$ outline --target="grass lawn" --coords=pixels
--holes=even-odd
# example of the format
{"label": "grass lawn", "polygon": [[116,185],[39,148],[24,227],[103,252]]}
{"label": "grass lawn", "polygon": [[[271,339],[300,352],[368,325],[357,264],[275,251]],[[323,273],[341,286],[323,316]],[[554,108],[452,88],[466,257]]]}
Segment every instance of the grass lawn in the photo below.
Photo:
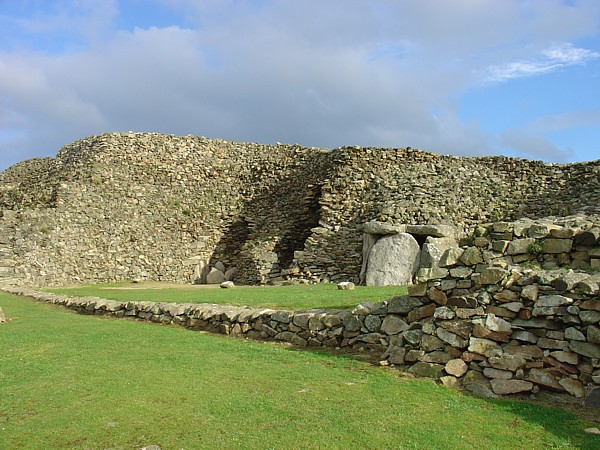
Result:
{"label": "grass lawn", "polygon": [[589,425],[568,412],[527,403],[479,399],[440,387],[429,381],[405,379],[398,372],[343,357],[314,352],[295,351],[276,344],[247,341],[135,321],[81,315],[23,298],[0,293],[0,304],[10,322],[0,325],[0,449],[91,448],[131,449],[154,444],[164,449],[231,448],[342,448],[473,449],[600,448],[600,437],[582,433]]}
{"label": "grass lawn", "polygon": [[197,286],[147,282],[143,283],[85,284],[79,286],[43,289],[52,292],[72,296],[95,296],[118,301],[146,301],[188,303],[207,303],[237,305],[245,305],[255,307],[265,307],[277,309],[297,309],[320,308],[336,309],[351,308],[364,301],[382,301],[397,296],[406,295],[407,291],[405,286],[365,287],[361,285],[350,291],[339,290],[335,284],[319,284],[309,285],[254,287],[256,286],[238,287],[231,289],[221,289],[217,286]]}

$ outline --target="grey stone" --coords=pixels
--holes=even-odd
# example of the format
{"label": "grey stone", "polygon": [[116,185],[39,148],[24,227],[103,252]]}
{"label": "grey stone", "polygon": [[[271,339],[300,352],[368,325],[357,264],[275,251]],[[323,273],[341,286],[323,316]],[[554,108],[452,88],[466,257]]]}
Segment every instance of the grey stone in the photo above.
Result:
{"label": "grey stone", "polygon": [[575,353],[566,351],[554,351],[550,353],[550,356],[554,358],[558,361],[573,365],[577,365],[579,362],[579,355]]}
{"label": "grey stone", "polygon": [[364,325],[369,331],[374,332],[379,331],[382,323],[380,317],[376,315],[369,315],[365,317],[364,321]]}
{"label": "grey stone", "polygon": [[526,286],[524,286],[521,292],[521,297],[526,300],[533,301],[535,302],[538,298],[539,294],[539,285],[537,284],[533,284]]}
{"label": "grey stone", "polygon": [[438,238],[448,237],[453,238],[456,236],[456,230],[454,226],[448,225],[412,225],[408,224],[406,228],[406,232],[413,234],[419,235],[430,236]]}
{"label": "grey stone", "polygon": [[531,245],[535,243],[535,239],[531,238],[526,238],[524,239],[517,239],[510,242],[507,247],[506,254],[511,255],[524,254],[529,253],[529,249]]}
{"label": "grey stone", "polygon": [[473,337],[470,337],[469,342],[468,351],[480,354],[488,357],[495,356],[499,356],[502,354],[502,350],[497,343],[491,340]]}
{"label": "grey stone", "polygon": [[444,366],[439,364],[422,362],[417,362],[408,369],[408,372],[416,376],[421,377],[426,377],[431,378],[438,379],[443,375]]}
{"label": "grey stone", "polygon": [[[444,347],[444,342],[440,339],[435,336],[424,334],[421,339],[420,346],[425,352],[431,352],[440,349]],[[429,362],[435,362],[433,361],[426,361]]]}
{"label": "grey stone", "polygon": [[600,345],[597,344],[573,340],[569,342],[569,347],[572,351],[581,355],[586,356],[592,358],[600,358]]}
{"label": "grey stone", "polygon": [[431,268],[438,267],[442,256],[447,249],[454,247],[458,247],[458,242],[452,238],[436,238],[429,236],[423,246],[420,259],[420,268]]}
{"label": "grey stone", "polygon": [[224,276],[227,282],[228,281],[233,281],[235,278],[238,272],[238,268],[236,267],[231,267],[225,271]]}
{"label": "grey stone", "polygon": [[432,280],[445,278],[448,274],[448,270],[443,268],[435,267],[433,268],[421,268],[416,272],[415,279],[416,283],[423,283]]}
{"label": "grey stone", "polygon": [[444,306],[436,308],[436,309],[433,316],[435,319],[445,320],[449,320],[453,319],[456,315],[454,311],[448,307]]}
{"label": "grey stone", "polygon": [[552,390],[559,391],[564,391],[564,387],[559,383],[554,375],[547,370],[533,368],[530,371],[528,378],[528,380],[536,384]]}
{"label": "grey stone", "polygon": [[343,282],[341,282],[337,284],[337,289],[340,290],[354,290],[355,288],[355,284],[351,282],[347,281]]}
{"label": "grey stone", "polygon": [[224,273],[226,272],[225,266],[224,265],[221,261],[217,261],[214,265],[214,269],[215,268],[220,271]]}
{"label": "grey stone", "polygon": [[419,245],[412,235],[405,233],[401,233],[382,237],[374,244],[369,255],[366,273],[366,285],[371,286],[400,285],[411,284],[414,276],[419,267],[420,251]]}
{"label": "grey stone", "polygon": [[487,378],[494,379],[502,379],[507,380],[513,378],[513,374],[511,371],[493,368],[484,368],[483,373]]}
{"label": "grey stone", "polygon": [[214,267],[213,267],[207,275],[206,278],[206,283],[209,284],[220,284],[226,281],[225,277],[223,272]]}
{"label": "grey stone", "polygon": [[472,275],[473,271],[473,268],[469,267],[462,266],[458,266],[450,269],[450,275],[454,278],[462,278],[460,279],[468,278]]}
{"label": "grey stone", "polygon": [[371,221],[364,224],[363,228],[363,232],[367,234],[376,235],[390,235],[405,232],[406,227],[402,225],[397,225],[389,223],[375,221]]}
{"label": "grey stone", "polygon": [[550,307],[557,306],[567,306],[573,303],[573,299],[562,295],[544,295],[539,297],[535,303],[535,307],[550,306]]}
{"label": "grey stone", "polygon": [[388,301],[387,308],[387,313],[406,314],[412,310],[423,305],[423,302],[417,298],[405,296],[406,297],[395,297]]}
{"label": "grey stone", "polygon": [[600,327],[593,325],[589,325],[587,328],[587,341],[591,343],[600,344]]}
{"label": "grey stone", "polygon": [[235,284],[231,281],[225,281],[221,283],[220,284],[220,288],[226,289],[230,289],[235,287]]}
{"label": "grey stone", "polygon": [[305,347],[308,345],[307,341],[299,336],[295,333],[289,331],[285,331],[275,335],[275,340],[279,340],[288,342],[296,346],[301,347]]}
{"label": "grey stone", "polygon": [[583,325],[595,324],[599,324],[600,322],[600,311],[588,310],[584,311],[580,311],[579,314],[579,318],[580,318]]}
{"label": "grey stone", "polygon": [[463,254],[464,250],[460,248],[450,248],[445,251],[440,260],[439,265],[441,267],[450,267],[454,266],[458,264]]}
{"label": "grey stone", "polygon": [[517,330],[512,333],[512,338],[515,339],[526,342],[535,344],[538,340],[538,336],[530,332],[522,330]]}
{"label": "grey stone", "polygon": [[542,248],[542,252],[545,253],[555,254],[558,253],[567,253],[571,251],[573,243],[573,239],[562,239],[548,238],[543,241]]}
{"label": "grey stone", "polygon": [[540,239],[544,238],[549,235],[552,229],[557,229],[559,226],[542,223],[537,223],[531,225],[528,231],[528,234],[531,238]]}
{"label": "grey stone", "polygon": [[290,312],[284,311],[276,311],[271,315],[272,320],[282,323],[288,324],[288,323],[292,322],[293,316]]}
{"label": "grey stone", "polygon": [[403,365],[405,362],[406,351],[404,347],[395,346],[390,348],[389,353],[388,361],[392,364],[401,365]]}
{"label": "grey stone", "polygon": [[499,356],[493,356],[488,359],[488,361],[493,368],[514,372],[525,367],[527,363],[526,359],[519,355],[503,354]]}
{"label": "grey stone", "polygon": [[511,273],[505,269],[493,267],[492,268],[488,268],[483,271],[480,275],[478,279],[478,283],[486,285],[493,284],[497,284],[507,276]]}
{"label": "grey stone", "polygon": [[529,381],[510,379],[512,380],[495,379],[490,382],[492,389],[495,394],[501,395],[505,395],[518,393],[523,392],[528,392],[532,390],[534,385]]}
{"label": "grey stone", "polygon": [[460,258],[460,260],[464,265],[469,266],[473,266],[483,262],[483,257],[480,249],[476,247],[467,247],[463,252]]}
{"label": "grey stone", "polygon": [[566,274],[562,274],[551,283],[554,288],[561,291],[567,291],[572,289],[579,283],[590,277],[588,274],[574,272],[569,270]]}
{"label": "grey stone", "polygon": [[440,351],[435,351],[428,353],[426,353],[418,359],[422,362],[440,364],[445,364],[453,358],[450,355],[444,352]]}
{"label": "grey stone", "polygon": [[458,348],[463,348],[468,347],[469,341],[460,337],[456,334],[441,327],[436,328],[436,335],[442,340],[452,346]]}
{"label": "grey stone", "polygon": [[365,301],[356,306],[352,311],[352,313],[358,315],[362,316],[373,315],[385,314],[386,310],[386,306],[384,302],[373,302]]}
{"label": "grey stone", "polygon": [[508,334],[512,333],[512,329],[511,324],[507,321],[503,319],[497,317],[493,314],[487,314],[485,319],[484,326],[489,330],[502,333],[508,333]]}
{"label": "grey stone", "polygon": [[402,333],[402,335],[407,342],[413,345],[418,345],[420,342],[423,335],[423,334],[422,330],[418,329],[411,329],[413,330],[408,330]]}
{"label": "grey stone", "polygon": [[356,337],[356,340],[367,343],[375,344],[380,343],[385,337],[386,336],[380,333],[369,333],[367,334],[363,334]]}
{"label": "grey stone", "polygon": [[394,315],[388,314],[384,319],[380,327],[380,331],[389,335],[397,334],[407,330],[409,326],[401,317]]}
{"label": "grey stone", "polygon": [[455,358],[447,362],[444,368],[446,372],[450,375],[460,378],[467,372],[468,368],[467,364],[460,358]]}

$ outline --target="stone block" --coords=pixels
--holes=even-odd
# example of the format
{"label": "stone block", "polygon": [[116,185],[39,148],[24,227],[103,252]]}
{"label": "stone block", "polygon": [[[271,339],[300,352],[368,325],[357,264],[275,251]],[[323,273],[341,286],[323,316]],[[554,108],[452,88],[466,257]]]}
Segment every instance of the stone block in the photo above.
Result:
{"label": "stone block", "polygon": [[460,378],[467,372],[468,368],[467,364],[460,358],[456,358],[451,360],[447,362],[444,368],[447,374]]}
{"label": "stone block", "polygon": [[407,330],[409,326],[400,316],[394,315],[387,315],[384,319],[379,330],[383,333],[390,335],[395,335]]}
{"label": "stone block", "polygon": [[525,254],[529,253],[530,246],[534,244],[536,240],[532,238],[526,238],[522,239],[517,239],[510,241],[506,250],[506,255],[512,255]]}
{"label": "stone block", "polygon": [[431,378],[438,379],[442,376],[444,369],[444,365],[437,364],[433,363],[422,362],[418,362],[412,366],[408,370],[408,372],[418,377],[426,377]]}
{"label": "stone block", "polygon": [[573,243],[573,239],[562,239],[548,238],[543,241],[542,246],[542,253],[557,254],[563,253],[567,253],[571,251]]}
{"label": "stone block", "polygon": [[503,395],[514,394],[522,392],[528,392],[532,390],[534,385],[531,382],[523,380],[517,380],[513,379],[509,380],[495,379],[490,382],[493,392],[498,395]]}

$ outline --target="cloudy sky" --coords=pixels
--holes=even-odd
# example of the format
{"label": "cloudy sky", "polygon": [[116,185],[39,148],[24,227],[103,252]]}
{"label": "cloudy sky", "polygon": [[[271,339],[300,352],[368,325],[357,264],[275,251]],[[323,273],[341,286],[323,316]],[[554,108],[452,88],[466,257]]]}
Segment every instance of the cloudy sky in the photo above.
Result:
{"label": "cloudy sky", "polygon": [[570,162],[600,159],[600,0],[93,0],[0,0],[0,171],[18,161],[34,157],[55,155],[61,146],[88,135],[111,131],[148,131],[267,143],[281,142],[332,148],[345,145],[400,147],[409,146],[449,155],[508,155],[555,162]]}

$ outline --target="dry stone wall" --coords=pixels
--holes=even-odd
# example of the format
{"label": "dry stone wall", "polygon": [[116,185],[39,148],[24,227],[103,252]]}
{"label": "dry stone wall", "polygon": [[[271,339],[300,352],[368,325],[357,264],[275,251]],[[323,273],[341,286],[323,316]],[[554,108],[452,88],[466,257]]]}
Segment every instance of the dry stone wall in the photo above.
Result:
{"label": "dry stone wall", "polygon": [[449,224],[468,234],[491,219],[535,218],[581,211],[594,214],[600,207],[600,161],[567,165],[548,164],[511,158],[465,158],[437,155],[414,149],[384,149],[349,147],[328,150],[295,145],[239,143],[189,136],[182,137],[149,133],[112,133],[86,138],[64,147],[55,157],[22,162],[0,174],[0,209],[6,212],[2,226],[12,230],[10,245],[16,283],[35,285],[58,284],[81,281],[115,281],[137,279],[204,282],[209,271],[220,261],[225,271],[239,283],[279,283],[292,279],[320,282],[350,280],[358,283],[362,265],[363,225],[372,220],[413,225]]}
{"label": "dry stone wall", "polygon": [[[445,385],[464,388],[487,398],[520,393],[535,394],[541,390],[563,393],[585,401],[589,406],[600,407],[596,402],[600,393],[600,300],[598,296],[600,277],[591,275],[574,280],[571,273],[563,271],[550,274],[516,266],[493,265],[478,272],[471,265],[463,266],[456,264],[441,282],[434,280],[411,287],[410,296],[393,298],[382,302],[365,302],[353,309],[292,311],[200,304],[184,304],[141,302],[119,302],[97,298],[73,298],[16,287],[4,288],[5,291],[72,308],[84,314],[106,314],[117,317],[128,317],[166,324],[175,324],[195,330],[207,330],[233,336],[287,342],[298,347],[331,347],[369,354],[381,364],[399,367],[417,376],[440,379]],[[469,289],[457,288],[467,271],[476,284]]]}

